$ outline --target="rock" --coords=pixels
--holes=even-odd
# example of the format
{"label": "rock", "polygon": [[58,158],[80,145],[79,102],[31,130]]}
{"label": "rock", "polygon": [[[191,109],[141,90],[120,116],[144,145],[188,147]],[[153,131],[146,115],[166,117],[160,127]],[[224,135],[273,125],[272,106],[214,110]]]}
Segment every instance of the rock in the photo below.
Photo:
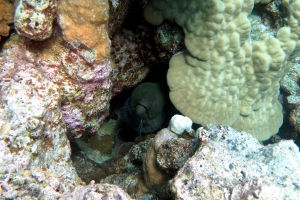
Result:
{"label": "rock", "polygon": [[0,157],[0,170],[1,184],[0,196],[5,199],[81,199],[85,198],[104,199],[130,199],[128,195],[122,190],[116,186],[104,184],[96,184],[92,183],[87,185],[81,180],[72,164],[70,143],[67,137],[65,122],[62,120],[63,114],[61,110],[61,89],[59,85],[51,81],[51,76],[45,76],[45,71],[38,67],[32,58],[27,57],[26,53],[30,54],[28,50],[22,45],[12,44],[10,48],[6,49],[0,57]]}
{"label": "rock", "polygon": [[152,139],[148,139],[137,144],[132,146],[132,147],[129,151],[125,157],[126,163],[126,170],[129,172],[136,171],[138,167],[142,166],[143,161],[143,157],[151,143],[153,139],[151,138]]}
{"label": "rock", "polygon": [[179,115],[174,115],[171,119],[169,125],[169,129],[173,132],[180,135],[185,131],[190,132],[192,131],[192,125],[193,123],[191,119],[185,116]]}
{"label": "rock", "polygon": [[112,92],[114,96],[119,93],[125,89],[132,88],[144,79],[150,70],[150,66],[145,62],[145,58],[140,55],[140,53],[143,49],[142,44],[138,42],[137,36],[131,30],[122,29],[117,32],[111,36],[112,43],[112,47],[111,51],[112,61],[114,64],[114,68],[112,72],[113,91]]}
{"label": "rock", "polygon": [[166,189],[169,179],[169,177],[159,166],[156,159],[157,154],[162,144],[171,139],[177,137],[177,135],[173,133],[168,129],[165,128],[158,132],[143,158],[143,175],[145,183],[145,184],[150,191],[150,192],[158,194],[162,199],[166,198],[168,197],[168,193]]}
{"label": "rock", "polygon": [[53,32],[54,36],[42,42],[23,40],[25,38],[13,33],[4,45],[3,54],[0,58],[1,70],[6,72],[0,75],[5,78],[14,74],[19,69],[16,66],[27,64],[33,65],[46,77],[53,83],[59,86],[60,94],[59,99],[64,122],[66,122],[68,135],[69,138],[79,138],[83,133],[87,134],[96,132],[107,116],[109,111],[109,102],[111,99],[111,88],[112,86],[110,78],[111,72],[111,63],[108,59],[99,64],[93,63],[89,63],[81,54],[89,50],[81,46],[77,47],[69,47],[63,39],[59,29],[56,27]]}
{"label": "rock", "polygon": [[142,166],[142,162],[144,155],[147,151],[148,147],[152,144],[153,138],[149,137],[151,135],[141,136],[144,140],[140,141],[136,140],[137,143],[132,146],[125,156],[112,160],[115,164],[111,162],[109,166],[101,165],[102,170],[106,167],[115,168],[114,172],[109,174],[99,182],[104,183],[114,184],[119,186],[129,194],[132,198],[137,199],[144,199],[142,198],[152,199],[157,196],[157,194],[149,190],[145,184],[143,176]]}
{"label": "rock", "polygon": [[244,132],[239,132],[227,126],[220,125],[216,126],[211,125],[209,128],[201,128],[196,131],[199,133],[199,138],[202,144],[195,153],[184,165],[170,182],[170,189],[175,199],[254,199],[297,199],[300,195],[300,156],[298,148],[291,140],[287,141],[282,141],[279,143],[266,146],[261,145],[258,141],[249,134]]}
{"label": "rock", "polygon": [[111,200],[115,199],[122,200],[127,200],[131,199],[128,194],[127,194],[119,187],[115,185],[105,184],[95,184],[94,182],[90,182],[92,183],[86,186],[80,185],[74,188],[74,190],[72,193],[64,195],[58,195],[56,191],[55,191],[49,187],[46,187],[40,197],[40,199],[50,199],[48,200],[55,199],[92,199]]}
{"label": "rock", "polygon": [[289,95],[291,96],[287,96],[286,99],[285,103],[286,103],[288,110],[289,108],[289,113],[288,117],[290,124],[293,128],[296,133],[299,134],[300,132],[300,95]]}
{"label": "rock", "polygon": [[[295,132],[295,133],[291,135],[295,135],[294,138],[290,138],[293,139],[297,139],[298,136],[299,138],[300,128],[300,87],[299,83],[300,77],[300,64],[295,64],[294,62],[294,65],[283,78],[280,83],[281,88],[286,92],[287,92],[288,96],[285,97],[284,106],[285,104],[285,109],[287,113],[287,117],[290,124]],[[298,57],[294,59],[296,60],[297,62],[300,58],[300,57]]]}
{"label": "rock", "polygon": [[[300,64],[294,64],[294,66],[290,68],[288,72],[283,78],[280,82],[281,89],[282,89],[290,95],[298,95],[300,92],[300,87],[298,82],[300,77]],[[299,57],[295,59],[299,59],[300,57]]]}
{"label": "rock", "polygon": [[196,149],[198,147],[197,142],[193,142],[193,140],[189,140],[182,138],[177,138],[177,137],[171,139],[167,141],[162,145],[160,147],[157,153],[157,161],[160,167],[161,168],[165,171],[170,173],[171,174],[175,172],[181,168],[187,160],[188,158],[192,156]]}
{"label": "rock", "polygon": [[42,41],[50,37],[52,33],[53,27],[53,22],[56,17],[57,4],[58,0],[44,0],[40,1],[24,0],[20,0],[15,12],[14,19],[14,24],[18,34],[29,38],[38,41]]}
{"label": "rock", "polygon": [[154,194],[148,191],[150,190],[145,186],[145,184],[143,180],[143,174],[139,171],[135,171],[135,172],[116,174],[109,176],[102,180],[101,181],[100,183],[109,183],[120,186],[123,190],[127,191],[128,194],[134,199],[156,199]]}

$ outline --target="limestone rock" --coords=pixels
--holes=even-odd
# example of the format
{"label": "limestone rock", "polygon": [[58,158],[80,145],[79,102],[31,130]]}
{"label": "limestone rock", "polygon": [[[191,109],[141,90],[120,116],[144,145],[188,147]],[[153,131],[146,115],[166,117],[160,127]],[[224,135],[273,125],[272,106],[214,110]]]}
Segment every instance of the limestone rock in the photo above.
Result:
{"label": "limestone rock", "polygon": [[[25,55],[20,52],[26,51],[19,46],[4,52],[4,58],[0,57],[0,137],[0,170],[1,184],[0,197],[7,199],[80,199],[86,198],[103,199],[121,199],[126,200],[130,198],[123,190],[116,186],[104,184],[95,184],[92,182],[88,185],[81,181],[72,165],[70,144],[66,134],[66,128],[65,123],[62,119],[62,113],[60,107],[60,87],[43,74],[41,70],[34,64],[25,59]],[[13,55],[18,55],[16,60],[12,59]]]}
{"label": "limestone rock", "polygon": [[20,0],[15,12],[14,19],[14,24],[17,31],[20,35],[27,37],[33,40],[42,41],[50,37],[52,33],[53,27],[53,22],[56,17],[57,4],[58,0],[43,0],[39,1],[33,0]]}
{"label": "limestone rock", "polygon": [[202,144],[196,152],[185,164],[178,172],[176,176],[170,181],[170,186],[174,199],[271,199],[298,199],[300,195],[300,155],[298,147],[291,141],[282,141],[279,143],[266,146],[261,145],[258,141],[249,134],[244,132],[239,132],[227,126],[216,126],[210,125],[210,128],[201,128],[196,131],[199,133],[199,138]]}

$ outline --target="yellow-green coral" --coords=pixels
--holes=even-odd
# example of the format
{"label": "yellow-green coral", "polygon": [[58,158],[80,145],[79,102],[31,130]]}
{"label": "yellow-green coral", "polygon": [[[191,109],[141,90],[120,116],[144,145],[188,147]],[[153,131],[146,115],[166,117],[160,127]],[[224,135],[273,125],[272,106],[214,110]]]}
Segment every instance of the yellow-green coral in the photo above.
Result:
{"label": "yellow-green coral", "polygon": [[299,45],[298,37],[300,30],[298,26],[299,17],[297,9],[300,5],[299,0],[283,2],[290,8],[291,15],[289,26],[280,29],[276,38],[262,37],[261,41],[250,44],[248,40],[251,28],[250,23],[247,17],[252,11],[254,4],[254,0],[194,0],[188,1],[172,0],[150,0],[144,11],[145,19],[156,26],[166,19],[176,23],[183,28],[185,35],[185,43],[187,51],[172,57],[167,77],[170,90],[170,99],[177,109],[197,123],[204,125],[210,123],[218,123],[232,126],[238,130],[247,131],[260,140],[265,140],[277,132],[282,123],[281,106],[277,99],[279,92],[279,81],[289,68],[288,57]]}

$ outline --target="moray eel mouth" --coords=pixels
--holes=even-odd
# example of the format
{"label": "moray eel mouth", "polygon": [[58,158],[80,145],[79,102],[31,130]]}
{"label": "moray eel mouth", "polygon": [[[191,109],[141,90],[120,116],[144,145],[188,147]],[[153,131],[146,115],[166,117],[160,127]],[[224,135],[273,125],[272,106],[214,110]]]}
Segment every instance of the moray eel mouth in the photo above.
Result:
{"label": "moray eel mouth", "polygon": [[137,120],[139,124],[138,131],[139,137],[142,134],[143,130],[143,120],[147,120],[148,118],[147,108],[144,105],[138,104],[135,109],[136,113],[135,112],[136,116],[136,120]]}
{"label": "moray eel mouth", "polygon": [[137,132],[139,135],[152,133],[160,129],[165,119],[165,107],[167,95],[167,90],[166,92],[160,83],[143,83],[138,86],[132,93],[132,94],[126,101],[123,107],[122,112],[122,118],[125,123],[132,129]]}

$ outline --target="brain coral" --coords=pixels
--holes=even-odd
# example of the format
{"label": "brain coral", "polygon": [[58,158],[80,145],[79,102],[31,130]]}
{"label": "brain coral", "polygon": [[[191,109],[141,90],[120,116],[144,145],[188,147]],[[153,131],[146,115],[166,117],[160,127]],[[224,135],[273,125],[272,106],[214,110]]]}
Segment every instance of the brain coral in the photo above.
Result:
{"label": "brain coral", "polygon": [[277,39],[263,36],[260,41],[250,43],[248,39],[251,29],[250,23],[247,17],[252,11],[254,4],[254,0],[197,0],[187,1],[151,0],[145,8],[144,17],[150,24],[159,25],[165,18],[176,23],[183,28],[185,35],[185,43],[187,51],[173,56],[170,62],[167,77],[170,90],[170,99],[177,109],[196,123],[204,125],[210,123],[219,123],[232,126],[236,129],[249,132],[259,140],[264,140],[277,133],[282,123],[282,108],[277,99],[279,92],[279,81],[289,68],[288,56],[295,50],[299,48],[298,34],[299,30],[298,25],[299,17],[297,10],[300,5],[300,0],[283,2],[290,10],[290,18],[289,27],[281,28],[277,34]]}

